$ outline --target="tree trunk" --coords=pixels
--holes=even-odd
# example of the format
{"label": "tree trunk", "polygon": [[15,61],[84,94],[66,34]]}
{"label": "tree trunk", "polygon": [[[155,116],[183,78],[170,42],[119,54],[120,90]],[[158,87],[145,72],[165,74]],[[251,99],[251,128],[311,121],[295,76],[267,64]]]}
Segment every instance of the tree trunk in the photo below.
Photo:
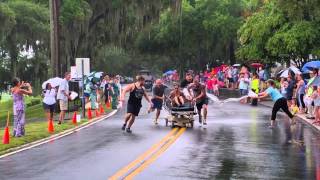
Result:
{"label": "tree trunk", "polygon": [[59,3],[60,5],[59,0],[50,0],[50,4],[49,2],[50,8],[50,36],[51,56],[51,75],[55,77],[61,75],[60,69],[59,50]]}

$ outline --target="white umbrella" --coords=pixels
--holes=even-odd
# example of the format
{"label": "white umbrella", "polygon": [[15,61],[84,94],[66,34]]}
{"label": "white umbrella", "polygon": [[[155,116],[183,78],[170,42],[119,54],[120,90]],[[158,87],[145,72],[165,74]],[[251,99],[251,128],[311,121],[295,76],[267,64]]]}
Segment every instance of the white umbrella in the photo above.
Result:
{"label": "white umbrella", "polygon": [[283,78],[288,78],[289,74],[289,69],[282,71],[280,77]]}
{"label": "white umbrella", "polygon": [[298,68],[294,66],[290,66],[289,69],[295,74],[301,74],[301,72]]}
{"label": "white umbrella", "polygon": [[45,89],[47,84],[50,83],[52,87],[56,87],[60,85],[60,83],[64,80],[62,78],[56,77],[54,78],[52,78],[46,81],[42,84],[42,88]]}

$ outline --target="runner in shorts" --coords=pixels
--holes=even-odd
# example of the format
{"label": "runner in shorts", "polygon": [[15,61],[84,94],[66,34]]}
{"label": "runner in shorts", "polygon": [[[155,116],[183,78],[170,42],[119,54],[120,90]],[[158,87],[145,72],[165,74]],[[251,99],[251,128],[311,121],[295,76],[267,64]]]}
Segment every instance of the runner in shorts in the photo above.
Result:
{"label": "runner in shorts", "polygon": [[125,98],[126,93],[130,92],[129,98],[127,106],[127,113],[125,117],[125,121],[122,127],[122,130],[126,130],[126,132],[131,133],[131,127],[133,124],[135,120],[136,116],[138,116],[141,108],[142,106],[142,101],[143,95],[150,104],[150,107],[152,107],[152,103],[150,99],[146,93],[144,86],[145,80],[145,78],[141,76],[137,76],[136,78],[137,82],[128,85],[123,91],[121,98],[121,102],[123,102]]}
{"label": "runner in shorts", "polygon": [[207,121],[207,114],[208,98],[207,98],[205,85],[201,84],[199,81],[199,79],[195,78],[192,84],[189,85],[188,90],[193,90],[194,94],[194,96],[193,100],[196,104],[197,109],[199,117],[199,123],[202,124],[202,117],[201,110],[203,110],[203,117],[204,115],[203,121],[203,125],[205,125],[207,124],[206,119]]}
{"label": "runner in shorts", "polygon": [[153,98],[151,100],[153,104],[153,105],[148,111],[149,113],[154,111],[155,109],[156,111],[156,116],[154,122],[156,124],[158,124],[158,120],[161,112],[164,98],[164,92],[166,87],[162,84],[162,80],[161,79],[157,79],[154,87],[153,88]]}

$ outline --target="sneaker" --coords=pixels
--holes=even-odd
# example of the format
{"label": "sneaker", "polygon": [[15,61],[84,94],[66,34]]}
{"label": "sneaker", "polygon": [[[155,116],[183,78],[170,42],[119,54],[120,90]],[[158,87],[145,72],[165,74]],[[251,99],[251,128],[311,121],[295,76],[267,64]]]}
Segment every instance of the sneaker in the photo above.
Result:
{"label": "sneaker", "polygon": [[268,128],[270,129],[274,129],[275,127],[275,125],[269,125]]}
{"label": "sneaker", "polygon": [[132,133],[132,132],[130,128],[127,128],[126,131],[128,133]]}
{"label": "sneaker", "polygon": [[203,125],[207,125],[206,121],[205,123],[204,121]]}
{"label": "sneaker", "polygon": [[158,125],[158,123],[157,119],[154,119],[154,124],[157,125]]}
{"label": "sneaker", "polygon": [[126,128],[126,124],[124,124],[121,129],[124,131]]}

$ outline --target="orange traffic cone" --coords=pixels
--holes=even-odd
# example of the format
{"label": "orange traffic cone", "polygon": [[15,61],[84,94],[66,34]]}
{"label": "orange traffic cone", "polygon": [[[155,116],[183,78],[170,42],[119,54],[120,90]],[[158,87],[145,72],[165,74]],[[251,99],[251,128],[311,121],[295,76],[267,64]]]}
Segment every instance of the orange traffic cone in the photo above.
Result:
{"label": "orange traffic cone", "polygon": [[104,109],[102,105],[100,105],[100,114],[104,114]]}
{"label": "orange traffic cone", "polygon": [[9,132],[9,127],[6,127],[5,130],[3,138],[3,144],[9,144],[9,143],[10,139],[9,141],[10,137]]}
{"label": "orange traffic cone", "polygon": [[107,109],[110,109],[111,108],[110,99],[111,98],[109,98],[106,105]]}
{"label": "orange traffic cone", "polygon": [[100,116],[98,109],[96,109],[95,112],[95,116],[98,117]]}
{"label": "orange traffic cone", "polygon": [[48,122],[48,131],[49,133],[53,133],[54,132],[54,128],[53,121],[51,118]]}
{"label": "orange traffic cone", "polygon": [[9,129],[9,117],[10,115],[8,111],[7,123],[6,126],[4,133],[3,140],[3,144],[9,144],[10,140]]}
{"label": "orange traffic cone", "polygon": [[72,123],[75,125],[77,125],[77,112],[74,112],[72,120]]}
{"label": "orange traffic cone", "polygon": [[89,108],[88,111],[87,116],[88,114],[88,120],[92,119],[92,115],[91,108]]}

